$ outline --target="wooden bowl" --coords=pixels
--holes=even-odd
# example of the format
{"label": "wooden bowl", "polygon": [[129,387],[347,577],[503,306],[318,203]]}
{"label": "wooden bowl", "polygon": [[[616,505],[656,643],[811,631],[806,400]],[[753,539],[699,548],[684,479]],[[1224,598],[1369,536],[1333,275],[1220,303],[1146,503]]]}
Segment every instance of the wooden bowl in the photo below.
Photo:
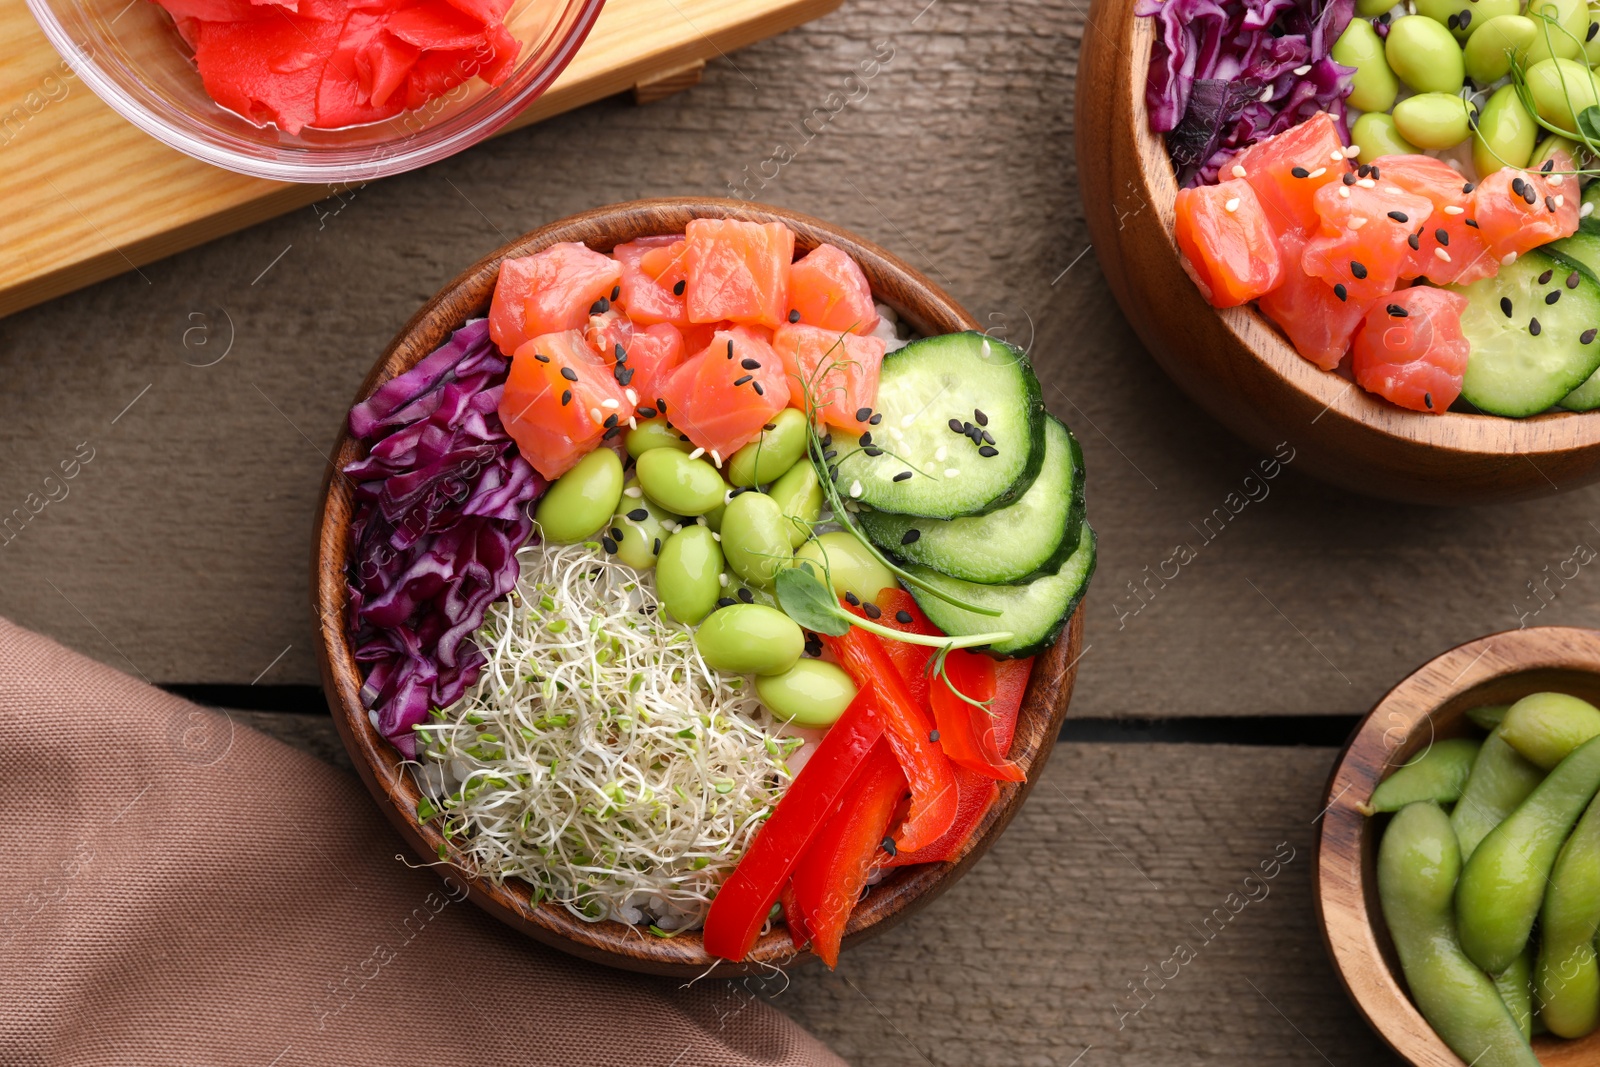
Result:
{"label": "wooden bowl", "polygon": [[[355,399],[365,399],[377,386],[415,365],[469,318],[486,314],[501,260],[533,253],[560,241],[582,241],[600,252],[641,236],[682,232],[690,219],[707,216],[785,222],[796,232],[798,251],[829,241],[850,254],[862,267],[877,298],[895,309],[917,332],[928,335],[979,328],[974,318],[941,290],[894,256],[844,231],[802,214],[731,200],[674,198],[615,205],[555,222],[506,245],[468,269],[429,302],[403,328],[368,375]],[[363,781],[419,858],[433,862],[444,840],[434,825],[420,825],[414,812],[421,793],[396,752],[373,727],[359,697],[362,681],[346,631],[348,528],[353,508],[351,485],[329,469],[313,547],[313,607],[324,688],[339,732]],[[1068,706],[1082,640],[1082,605],[1055,646],[1037,658],[1020,713],[1012,756],[1028,773],[1025,783],[1000,783],[1000,798],[958,861],[897,869],[870,890],[850,918],[844,943],[848,946],[899,921],[943,892],[993,843],[1017,811],[1050,754]],[[531,905],[527,884],[514,880],[498,886],[456,867],[451,875],[466,882],[470,899],[496,917],[540,941],[590,960],[648,973],[692,978],[713,965],[697,933],[662,939],[617,922],[585,922],[555,904]],[[797,958],[786,930],[775,923],[742,964],[720,963],[717,974],[754,973]],[[333,465],[341,469],[362,454],[342,423],[333,454]]]}
{"label": "wooden bowl", "polygon": [[[1462,1060],[1450,1051],[1411,1003],[1381,912],[1376,885],[1377,845],[1387,816],[1368,818],[1357,810],[1381,780],[1439,738],[1480,734],[1464,716],[1468,709],[1486,704],[1508,703],[1535,691],[1557,690],[1600,703],[1600,630],[1548,627],[1508,631],[1468,642],[1430,661],[1393,688],[1364,719],[1336,763],[1327,787],[1315,859],[1315,899],[1325,943],[1335,968],[1353,1001],[1376,1031],[1401,1055],[1420,1067],[1462,1067]],[[1536,1038],[1533,1045],[1541,1062],[1552,1067],[1579,1067],[1600,1062],[1600,1031],[1579,1040]]]}
{"label": "wooden bowl", "polygon": [[1557,413],[1518,419],[1451,412],[1433,415],[1402,410],[1302,358],[1268,320],[1251,306],[1214,310],[1182,269],[1173,235],[1176,182],[1163,141],[1149,127],[1144,90],[1156,21],[1135,16],[1135,0],[1093,0],[1082,47],[1076,92],[1076,155],[1085,212],[1103,273],[1128,319],[1168,376],[1217,420],[1264,452],[1287,440],[1297,450],[1296,466],[1350,490],[1405,502],[1462,505],[1536,496],[1572,489],[1600,477],[1600,413]]}

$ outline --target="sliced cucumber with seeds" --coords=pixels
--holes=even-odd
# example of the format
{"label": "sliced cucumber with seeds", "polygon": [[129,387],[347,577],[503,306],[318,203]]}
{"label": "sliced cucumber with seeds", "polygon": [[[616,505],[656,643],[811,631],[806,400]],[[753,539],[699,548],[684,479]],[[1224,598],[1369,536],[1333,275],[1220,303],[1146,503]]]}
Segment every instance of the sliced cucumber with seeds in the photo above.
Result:
{"label": "sliced cucumber with seeds", "polygon": [[997,617],[976,614],[954,606],[927,591],[913,585],[910,592],[929,619],[947,635],[960,636],[1008,630],[1014,637],[989,647],[992,653],[1009,659],[1034,655],[1053,645],[1087,589],[1096,564],[1096,538],[1088,522],[1082,522],[1076,549],[1055,573],[1022,585],[984,585],[955,579],[918,564],[908,565],[907,571],[937,589],[967,603],[1001,612]]}
{"label": "sliced cucumber with seeds", "polygon": [[1046,414],[1044,462],[1037,478],[1022,497],[1011,505],[982,515],[943,520],[867,511],[858,516],[861,525],[878,546],[902,560],[922,564],[961,580],[989,584],[1023,583],[1054,573],[1076,548],[1084,512],[1084,473],[1081,449],[1065,424]]}
{"label": "sliced cucumber with seeds", "polygon": [[835,432],[839,492],[878,510],[921,517],[950,518],[989,512],[1018,500],[1036,478],[1044,458],[1044,410],[1039,382],[1022,350],[974,331],[918,340],[884,357],[875,410],[883,419],[857,442]]}
{"label": "sliced cucumber with seeds", "polygon": [[1471,347],[1461,397],[1482,411],[1512,417],[1532,415],[1554,406],[1600,369],[1600,345],[1596,339],[1600,323],[1600,282],[1581,263],[1547,246],[1525,254],[1492,277],[1455,289],[1469,299],[1460,326]]}
{"label": "sliced cucumber with seeds", "polygon": [[[1600,279],[1600,220],[1586,218],[1581,221],[1579,230],[1572,235],[1552,243],[1550,248],[1579,262]],[[1600,369],[1558,403],[1561,408],[1577,411],[1587,411],[1600,407]],[[1600,190],[1600,183],[1590,185],[1590,192]],[[1585,192],[1585,202],[1591,202],[1590,193]]]}

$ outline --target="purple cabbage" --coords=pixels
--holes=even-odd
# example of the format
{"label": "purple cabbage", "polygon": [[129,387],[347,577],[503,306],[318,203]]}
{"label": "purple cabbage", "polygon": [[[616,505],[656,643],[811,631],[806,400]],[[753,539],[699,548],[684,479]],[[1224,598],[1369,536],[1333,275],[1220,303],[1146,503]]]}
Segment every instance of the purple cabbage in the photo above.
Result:
{"label": "purple cabbage", "polygon": [[548,485],[521,456],[501,424],[497,410],[509,364],[491,343],[487,320],[477,320],[456,331],[447,342],[407,372],[387,382],[349,412],[349,432],[367,447],[367,456],[343,468],[355,485],[356,512],[350,528],[349,624],[357,662],[368,667],[361,695],[382,734],[410,759],[418,754],[413,725],[425,721],[430,710],[452,704],[476,681],[486,658],[472,638],[492,603],[510,593],[520,573],[515,553],[533,532],[529,506]]}
{"label": "purple cabbage", "polygon": [[1349,140],[1344,100],[1350,91],[1353,69],[1336,64],[1328,55],[1353,15],[1354,0],[1140,0],[1136,12],[1159,22],[1145,90],[1152,131],[1165,134],[1180,186],[1214,182],[1221,168],[1242,148],[1286,130],[1324,109],[1335,118],[1342,139]]}

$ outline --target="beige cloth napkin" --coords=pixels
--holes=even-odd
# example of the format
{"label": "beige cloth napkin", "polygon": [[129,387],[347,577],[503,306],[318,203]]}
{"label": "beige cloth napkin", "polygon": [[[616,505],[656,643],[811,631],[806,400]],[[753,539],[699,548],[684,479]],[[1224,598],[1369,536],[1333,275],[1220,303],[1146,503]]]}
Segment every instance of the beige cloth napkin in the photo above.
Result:
{"label": "beige cloth napkin", "polygon": [[728,982],[682,983],[637,977],[584,963],[537,944],[481,913],[433,870],[413,869],[396,860],[403,847],[356,779],[301,753],[0,619],[0,1065],[251,1065],[257,1067],[334,1064],[609,1065],[839,1065],[841,1061],[756,995]]}

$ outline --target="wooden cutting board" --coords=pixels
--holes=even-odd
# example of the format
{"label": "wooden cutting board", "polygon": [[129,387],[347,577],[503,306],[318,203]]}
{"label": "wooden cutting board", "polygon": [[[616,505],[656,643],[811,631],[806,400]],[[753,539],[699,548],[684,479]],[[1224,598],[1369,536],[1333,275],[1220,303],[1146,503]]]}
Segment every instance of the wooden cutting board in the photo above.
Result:
{"label": "wooden cutting board", "polygon": [[[74,77],[62,77],[63,64],[21,0],[0,0],[0,253],[0,317],[336,193],[332,186],[287,184],[242,176],[199,162],[161,144],[122,119]],[[643,103],[696,83],[704,62],[832,11],[842,0],[610,0],[585,43],[555,84],[508,128],[514,128],[632,88]]]}

